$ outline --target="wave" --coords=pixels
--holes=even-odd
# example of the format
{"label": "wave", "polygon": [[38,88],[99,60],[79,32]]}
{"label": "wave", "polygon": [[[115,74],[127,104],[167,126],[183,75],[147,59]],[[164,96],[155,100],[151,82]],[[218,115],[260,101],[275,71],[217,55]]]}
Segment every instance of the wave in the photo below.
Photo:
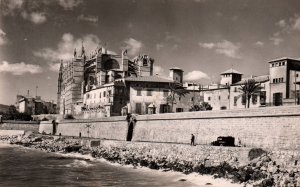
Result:
{"label": "wave", "polygon": [[64,167],[73,167],[77,168],[78,166],[78,168],[81,167],[90,167],[95,165],[87,161],[83,160],[74,160],[72,163],[64,165],[66,166]]}

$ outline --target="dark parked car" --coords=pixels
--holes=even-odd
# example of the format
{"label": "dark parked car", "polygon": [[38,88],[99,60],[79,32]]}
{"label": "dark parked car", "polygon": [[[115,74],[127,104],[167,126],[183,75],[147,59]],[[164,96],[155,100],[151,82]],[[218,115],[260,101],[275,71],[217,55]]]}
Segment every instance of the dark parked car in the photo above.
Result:
{"label": "dark parked car", "polygon": [[213,141],[211,144],[215,146],[235,146],[234,142],[235,140],[235,138],[231,136],[225,136],[227,137],[223,136],[221,136],[217,138],[217,141]]}

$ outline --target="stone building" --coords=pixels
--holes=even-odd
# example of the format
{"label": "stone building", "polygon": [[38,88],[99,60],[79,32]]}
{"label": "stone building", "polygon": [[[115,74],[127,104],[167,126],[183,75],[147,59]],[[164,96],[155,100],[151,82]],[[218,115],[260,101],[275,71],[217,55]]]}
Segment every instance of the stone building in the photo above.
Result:
{"label": "stone building", "polygon": [[18,102],[16,109],[17,107],[18,112],[22,113],[26,113],[31,115],[48,114],[55,114],[56,112],[56,105],[54,102],[50,102],[42,100],[40,96],[38,96],[34,97],[29,95],[24,96],[20,95],[17,95]]}
{"label": "stone building", "polygon": [[[148,55],[139,55],[131,59],[128,58],[126,49],[119,54],[109,54],[106,49],[99,47],[94,52],[89,55],[85,54],[84,46],[79,56],[75,49],[73,59],[65,64],[61,63],[58,80],[58,93],[57,100],[59,113],[63,115],[67,114],[80,115],[86,118],[92,118],[124,115],[128,113],[145,114],[150,114],[170,112],[187,112],[195,105],[199,105],[203,102],[209,103],[213,110],[223,110],[239,108],[246,108],[246,103],[245,98],[239,88],[244,84],[246,80],[252,79],[262,87],[259,93],[252,96],[251,100],[250,107],[276,106],[290,104],[299,104],[300,65],[300,61],[287,58],[278,59],[269,62],[270,65],[269,74],[261,76],[252,76],[243,78],[243,74],[231,68],[221,73],[219,83],[204,86],[190,83],[184,83],[183,76],[183,70],[177,67],[171,68],[169,77],[153,76],[153,70],[154,60]],[[175,94],[171,105],[169,101],[172,91],[171,86],[178,83],[187,91],[184,97]]]}

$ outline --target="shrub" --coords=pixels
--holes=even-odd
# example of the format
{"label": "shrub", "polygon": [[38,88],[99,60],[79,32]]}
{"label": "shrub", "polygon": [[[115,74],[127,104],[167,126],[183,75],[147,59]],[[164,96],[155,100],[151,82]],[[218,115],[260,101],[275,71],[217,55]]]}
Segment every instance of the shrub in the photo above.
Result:
{"label": "shrub", "polygon": [[75,119],[73,115],[72,114],[68,114],[63,118],[66,119]]}
{"label": "shrub", "polygon": [[260,148],[253,148],[249,151],[248,156],[248,157],[251,161],[252,160],[259,157],[267,152]]}

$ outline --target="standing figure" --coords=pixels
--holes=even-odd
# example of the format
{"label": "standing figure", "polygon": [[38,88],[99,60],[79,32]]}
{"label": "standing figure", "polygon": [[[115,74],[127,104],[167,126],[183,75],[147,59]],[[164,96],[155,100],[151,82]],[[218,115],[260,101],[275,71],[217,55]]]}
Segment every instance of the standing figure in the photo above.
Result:
{"label": "standing figure", "polygon": [[192,146],[196,145],[194,144],[195,138],[195,137],[192,133],[191,135],[191,146]]}

